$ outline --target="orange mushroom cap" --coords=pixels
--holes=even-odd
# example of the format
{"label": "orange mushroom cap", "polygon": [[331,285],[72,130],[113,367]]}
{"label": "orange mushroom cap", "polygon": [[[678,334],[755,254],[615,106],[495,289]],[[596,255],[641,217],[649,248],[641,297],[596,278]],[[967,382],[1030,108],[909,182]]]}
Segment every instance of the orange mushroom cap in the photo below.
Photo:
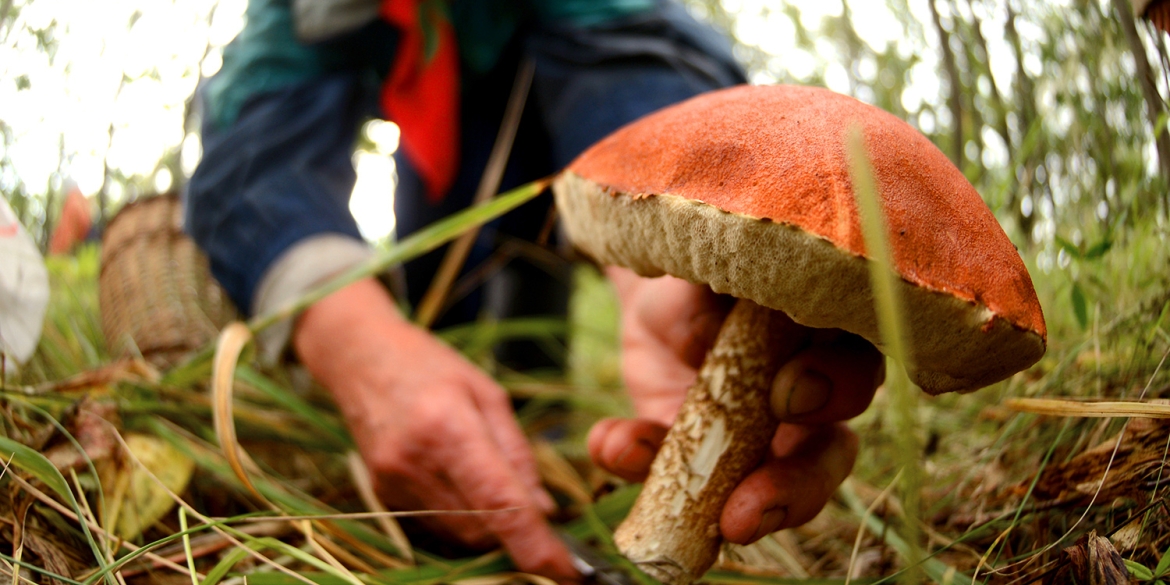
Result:
{"label": "orange mushroom cap", "polygon": [[886,217],[892,257],[907,307],[912,363],[906,365],[914,380],[931,393],[971,390],[1002,379],[1034,363],[1045,352],[1046,328],[1034,288],[1018,253],[976,191],[939,149],[908,124],[877,108],[821,88],[742,86],[706,94],[640,119],[597,143],[572,163],[554,187],[567,230],[576,245],[599,261],[627,266],[647,276],[669,273],[784,312],[803,325],[847,329],[881,346],[872,303],[866,254],[851,178],[845,135],[856,125],[863,133]]}

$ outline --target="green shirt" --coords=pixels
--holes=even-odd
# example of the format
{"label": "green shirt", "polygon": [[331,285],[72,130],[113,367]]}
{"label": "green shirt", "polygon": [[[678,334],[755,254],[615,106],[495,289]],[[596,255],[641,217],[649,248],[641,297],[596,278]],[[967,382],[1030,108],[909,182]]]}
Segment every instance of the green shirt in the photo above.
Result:
{"label": "green shirt", "polygon": [[[302,45],[296,37],[290,0],[250,0],[246,14],[246,26],[224,52],[222,69],[207,84],[205,91],[207,115],[220,128],[232,124],[248,97],[307,81],[341,67],[346,57],[321,47]],[[533,22],[590,27],[651,10],[657,0],[457,0],[448,6],[465,71],[475,74],[485,73],[493,67],[503,49],[524,22]]]}

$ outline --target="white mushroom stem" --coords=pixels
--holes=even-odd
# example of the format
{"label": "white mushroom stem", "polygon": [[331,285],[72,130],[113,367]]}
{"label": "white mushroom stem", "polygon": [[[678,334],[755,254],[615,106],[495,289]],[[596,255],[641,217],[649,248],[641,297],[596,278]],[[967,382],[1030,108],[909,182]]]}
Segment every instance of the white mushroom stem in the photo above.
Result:
{"label": "white mushroom stem", "polygon": [[725,321],[654,462],[644,488],[626,520],[614,534],[619,550],[646,573],[668,585],[686,585],[698,579],[716,561],[722,540],[719,525],[722,510],[734,488],[757,466],[767,452],[778,422],[769,409],[769,394],[772,381],[782,364],[774,358],[791,344],[792,322],[784,313],[765,308],[747,300],[739,300]]}

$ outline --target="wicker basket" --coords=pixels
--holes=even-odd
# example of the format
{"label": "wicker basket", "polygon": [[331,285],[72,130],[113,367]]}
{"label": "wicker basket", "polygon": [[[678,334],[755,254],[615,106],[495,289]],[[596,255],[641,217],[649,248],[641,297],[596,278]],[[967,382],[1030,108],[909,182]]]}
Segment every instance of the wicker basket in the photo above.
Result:
{"label": "wicker basket", "polygon": [[207,260],[193,242],[182,230],[182,211],[179,197],[173,193],[141,199],[125,206],[109,223],[103,235],[99,284],[99,301],[104,335],[112,354],[138,353],[158,367],[168,367],[175,364],[186,354],[201,347],[214,338],[220,327],[235,317],[236,312],[227,296],[210,274]]}

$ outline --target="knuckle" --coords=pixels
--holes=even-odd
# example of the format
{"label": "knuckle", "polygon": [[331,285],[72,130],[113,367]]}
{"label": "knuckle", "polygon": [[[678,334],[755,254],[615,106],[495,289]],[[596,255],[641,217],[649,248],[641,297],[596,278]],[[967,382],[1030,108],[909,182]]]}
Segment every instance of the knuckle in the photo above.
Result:
{"label": "knuckle", "polygon": [[406,423],[407,429],[408,441],[421,447],[428,448],[447,442],[452,435],[458,432],[461,426],[459,421],[462,411],[449,399],[423,400],[413,409]]}
{"label": "knuckle", "polygon": [[398,449],[390,446],[382,446],[362,455],[374,478],[394,479],[406,475],[411,466],[405,453]]}
{"label": "knuckle", "polygon": [[487,525],[491,531],[505,541],[518,537],[531,534],[537,529],[536,521],[530,512],[523,510],[515,510],[487,515]]}
{"label": "knuckle", "polygon": [[[486,510],[505,510],[515,508],[521,508],[526,506],[530,503],[513,489],[506,489],[513,486],[493,485],[489,487],[486,483],[482,485],[488,489],[480,489],[478,494],[474,496],[479,506]],[[497,514],[492,514],[491,517],[510,517],[516,512],[505,512]]]}
{"label": "knuckle", "polygon": [[507,393],[493,382],[477,386],[477,390],[478,398],[493,407],[512,411],[511,400]]}

